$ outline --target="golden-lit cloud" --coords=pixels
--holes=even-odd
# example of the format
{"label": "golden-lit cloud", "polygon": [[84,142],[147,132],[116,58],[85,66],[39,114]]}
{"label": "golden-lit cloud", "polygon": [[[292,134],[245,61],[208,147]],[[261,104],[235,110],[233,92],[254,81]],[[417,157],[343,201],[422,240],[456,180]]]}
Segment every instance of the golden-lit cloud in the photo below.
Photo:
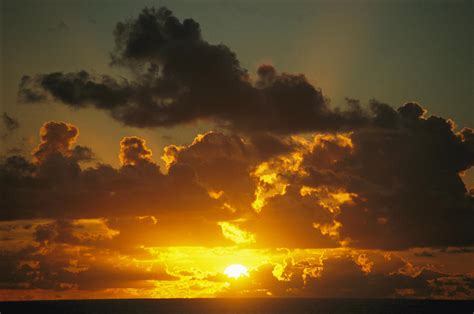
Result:
{"label": "golden-lit cloud", "polygon": [[[285,174],[297,174],[303,176],[307,175],[301,167],[300,167],[303,160],[302,150],[297,150],[287,154],[280,155],[268,161],[262,162],[254,168],[250,175],[258,181],[255,192],[255,199],[252,204],[252,207],[259,213],[267,203],[267,199],[279,195],[285,195],[288,184],[285,179]],[[301,145],[303,149],[310,145],[305,139],[297,137],[293,137],[292,140]]]}
{"label": "golden-lit cloud", "polygon": [[120,143],[120,149],[119,160],[122,165],[135,165],[139,164],[143,162],[152,162],[152,152],[146,145],[146,141],[138,137],[133,136],[123,138]]}
{"label": "golden-lit cloud", "polygon": [[39,145],[33,150],[32,154],[36,162],[43,162],[50,155],[56,153],[62,154],[66,156],[70,156],[72,152],[71,149],[75,143],[79,134],[78,128],[73,125],[67,123],[51,121],[44,124],[40,129],[40,137],[41,141]]}
{"label": "golden-lit cloud", "polygon": [[[98,132],[94,139],[80,137],[79,127],[66,121],[46,121],[39,130],[39,139],[30,133],[32,151],[13,151],[0,158],[0,299],[141,298],[243,297],[380,298],[474,298],[474,234],[474,191],[465,185],[460,176],[474,166],[474,131],[470,128],[458,129],[452,120],[430,115],[418,103],[410,102],[395,108],[374,99],[365,105],[351,98],[339,108],[332,105],[328,96],[305,75],[281,72],[273,65],[261,64],[253,71],[244,68],[236,53],[223,43],[213,44],[193,18],[180,19],[166,8],[146,8],[136,16],[115,24],[109,64],[127,77],[86,71],[25,74],[19,81],[18,99],[30,103],[52,103],[80,110],[90,108],[103,112],[125,127],[122,132],[139,131],[141,136],[124,136],[110,154],[119,158],[118,166],[106,159],[102,142],[112,135]],[[17,119],[3,113],[3,123],[7,134],[24,131]],[[167,128],[166,145],[157,148],[164,136],[158,127]],[[65,116],[81,123],[72,110]],[[189,142],[190,130],[198,129],[199,133]],[[78,145],[78,139],[98,149]],[[44,121],[27,118],[34,125]]]}
{"label": "golden-lit cloud", "polygon": [[[119,167],[107,164],[90,147],[78,145],[79,128],[67,122],[46,121],[39,130],[40,140],[30,154],[10,154],[0,159],[0,299],[114,297],[128,298],[165,297],[311,297],[382,298],[405,297],[428,298],[473,298],[473,239],[474,197],[459,175],[474,166],[474,131],[468,127],[458,131],[451,120],[429,115],[418,103],[409,102],[396,109],[375,100],[363,107],[357,100],[348,99],[348,110],[331,107],[327,97],[302,74],[279,73],[272,65],[259,65],[254,77],[242,67],[234,52],[224,45],[213,45],[204,39],[199,24],[190,18],[182,22],[165,8],[143,10],[138,17],[117,24],[111,63],[132,71],[133,77],[126,79],[81,71],[69,73],[58,72],[22,77],[18,96],[26,102],[52,101],[76,108],[92,107],[104,111],[120,123],[137,128],[166,127],[205,121],[210,130],[196,135],[193,141],[169,143],[161,153],[151,150],[157,139],[125,135],[117,145]],[[9,128],[16,129],[14,121],[6,118]],[[151,22],[157,27],[140,27]]]}
{"label": "golden-lit cloud", "polygon": [[227,222],[223,221],[225,222],[220,222],[217,224],[221,227],[224,237],[232,241],[237,244],[247,244],[254,243],[256,242],[255,235],[247,231],[240,229],[237,225]]}
{"label": "golden-lit cloud", "polygon": [[353,197],[358,195],[354,193],[348,193],[343,191],[339,191],[331,192],[327,188],[323,187],[314,188],[306,186],[302,186],[300,190],[301,196],[313,196],[318,199],[318,204],[332,213],[339,213],[340,209],[340,205],[351,201]]}

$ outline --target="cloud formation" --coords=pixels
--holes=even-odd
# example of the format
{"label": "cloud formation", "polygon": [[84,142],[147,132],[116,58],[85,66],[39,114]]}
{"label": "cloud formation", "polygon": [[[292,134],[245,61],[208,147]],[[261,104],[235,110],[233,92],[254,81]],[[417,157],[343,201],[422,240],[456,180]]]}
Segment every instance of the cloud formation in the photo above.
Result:
{"label": "cloud formation", "polygon": [[147,148],[145,140],[137,137],[126,137],[121,140],[120,145],[120,151],[119,158],[122,165],[136,165],[142,163],[152,163],[152,159],[151,161],[152,154],[151,150]]}
{"label": "cloud formation", "polygon": [[[383,255],[375,252],[358,254],[340,253],[336,251],[328,256],[321,255],[317,258],[309,258],[296,261],[289,257],[283,265],[268,263],[261,266],[250,273],[249,277],[239,281],[232,281],[230,285],[222,291],[222,296],[273,297],[301,297],[336,298],[340,297],[351,298],[374,298],[415,297],[421,298],[437,296],[439,298],[454,297],[463,298],[472,296],[472,277],[459,275],[451,275],[425,268],[415,269],[406,261],[395,255]],[[227,280],[224,278],[210,277],[209,280]],[[366,260],[365,264],[360,260]]]}
{"label": "cloud formation", "polygon": [[[172,290],[180,295],[185,286],[197,296],[223,295],[325,297],[418,297],[473,298],[472,267],[466,266],[459,272],[445,270],[455,253],[467,260],[473,253],[474,194],[460,176],[474,165],[474,130],[470,128],[457,129],[453,121],[430,115],[418,104],[410,101],[397,109],[373,99],[366,107],[354,99],[347,99],[347,110],[332,108],[320,89],[312,85],[303,74],[280,73],[270,64],[259,65],[254,79],[240,64],[235,53],[223,44],[215,45],[206,41],[197,22],[191,19],[181,21],[165,8],[146,8],[136,17],[117,24],[114,31],[115,47],[111,54],[111,66],[125,68],[131,72],[127,79],[81,71],[69,73],[59,72],[22,77],[18,96],[25,102],[57,101],[74,108],[95,107],[126,125],[143,128],[173,126],[197,120],[212,121],[218,130],[198,134],[191,143],[166,145],[161,156],[166,169],[161,169],[145,139],[128,135],[118,143],[119,168],[99,162],[91,148],[77,144],[80,129],[67,122],[47,121],[40,129],[40,141],[29,157],[9,154],[0,159],[0,241],[7,248],[0,251],[0,289],[71,291],[121,289],[136,289],[148,297],[157,289],[164,291],[174,282],[179,282]],[[253,263],[248,280],[230,281],[219,270],[207,270],[208,257],[220,259],[233,253]],[[6,129],[11,132],[20,126],[16,120],[4,113],[3,120]],[[416,265],[403,258],[401,254],[410,254]],[[203,257],[206,268],[193,263]],[[191,259],[192,265],[181,265]]]}
{"label": "cloud formation", "polygon": [[105,75],[95,75],[85,71],[68,73],[58,72],[31,76],[25,75],[20,82],[19,97],[26,102],[40,102],[50,98],[75,108],[93,107],[109,112],[113,118],[129,126],[142,127],[171,126],[198,120],[210,120],[233,129],[248,131],[273,131],[279,133],[290,133],[319,130],[341,130],[354,128],[368,124],[372,113],[364,111],[357,102],[349,102],[349,109],[345,111],[330,108],[327,100],[320,89],[312,85],[303,74],[278,73],[272,65],[261,65],[257,70],[257,79],[252,81],[246,69],[242,68],[236,55],[227,46],[210,44],[202,36],[199,24],[192,19],[179,20],[166,8],[145,8],[137,18],[117,23],[114,31],[115,48],[111,55],[111,65],[129,68],[133,74],[133,79],[118,79]]}
{"label": "cloud formation", "polygon": [[191,168],[184,166],[171,167],[167,175],[160,173],[159,166],[151,161],[151,152],[146,146],[144,140],[134,137],[124,138],[121,142],[120,155],[124,165],[117,170],[106,164],[95,164],[95,166],[83,169],[80,162],[92,160],[93,152],[88,148],[74,144],[79,132],[76,126],[61,122],[46,122],[40,130],[41,142],[32,152],[33,161],[15,155],[4,158],[0,168],[1,186],[6,196],[2,201],[1,220],[40,218],[85,218],[119,216],[140,214],[141,215],[156,214],[160,212],[171,213],[175,209],[192,212],[195,207],[202,207],[211,211],[215,207],[214,200],[209,197],[206,190],[197,183],[194,172]]}
{"label": "cloud formation", "polygon": [[4,112],[2,116],[2,121],[4,126],[8,132],[11,132],[19,128],[20,126],[20,124],[18,120],[13,117],[11,117],[8,113]]}
{"label": "cloud formation", "polygon": [[71,148],[76,141],[78,134],[78,129],[74,126],[66,123],[50,121],[52,122],[45,123],[41,128],[40,133],[41,142],[32,153],[35,161],[40,163],[46,160],[50,155],[58,153],[67,156],[71,156]]}
{"label": "cloud formation", "polygon": [[[461,179],[460,174],[474,165],[474,143],[472,139],[473,130],[468,128],[456,132],[452,121],[433,116],[423,117],[424,110],[417,104],[409,103],[395,110],[387,106],[373,103],[383,109],[376,118],[391,126],[356,131],[348,136],[336,135],[316,135],[313,141],[304,145],[300,156],[292,166],[282,167],[280,162],[267,163],[267,176],[270,172],[277,178],[266,182],[268,192],[283,185],[287,191],[291,188],[299,190],[302,197],[312,195],[319,199],[318,203],[332,213],[333,222],[327,221],[316,226],[324,233],[338,235],[340,241],[349,241],[351,246],[393,249],[421,246],[468,246],[474,243],[470,225],[474,219],[474,198]],[[265,200],[266,204],[291,196],[282,191]],[[294,200],[289,204],[298,204]],[[260,211],[265,212],[265,205]]]}
{"label": "cloud formation", "polygon": [[[245,137],[213,131],[198,135],[190,145],[170,145],[164,148],[163,160],[168,171],[161,171],[144,139],[126,136],[120,143],[121,168],[116,169],[103,163],[86,168],[80,163],[92,160],[93,154],[89,148],[75,145],[79,131],[75,126],[61,122],[47,122],[40,130],[41,142],[33,151],[33,163],[20,156],[10,156],[1,163],[2,186],[7,195],[2,202],[1,220],[44,218],[63,219],[156,216],[165,240],[156,239],[156,243],[196,243],[198,239],[207,243],[217,236],[215,243],[235,243],[229,235],[229,225],[253,241],[239,241],[255,247],[280,247],[305,248],[345,246],[394,250],[418,247],[466,247],[474,245],[474,239],[470,230],[474,215],[474,200],[459,176],[474,164],[473,130],[466,128],[456,132],[452,122],[438,117],[426,117],[425,111],[417,104],[409,103],[395,110],[383,104],[372,103],[378,113],[376,119],[384,122],[387,127],[366,129],[348,133],[318,133],[311,139],[299,136],[281,137],[263,133]],[[187,226],[193,237],[180,237],[178,230]],[[200,227],[205,227],[211,231],[198,236]]]}
{"label": "cloud formation", "polygon": [[[0,288],[14,290],[32,290],[37,289],[50,290],[58,292],[69,290],[97,290],[118,288],[145,289],[150,289],[154,288],[153,282],[157,280],[175,280],[178,278],[167,273],[162,265],[152,265],[148,269],[126,262],[121,264],[106,262],[107,258],[116,257],[108,255],[105,251],[91,250],[87,253],[73,256],[68,253],[68,246],[44,247],[30,246],[17,252],[2,253],[0,277]],[[89,254],[94,253],[95,257]]]}

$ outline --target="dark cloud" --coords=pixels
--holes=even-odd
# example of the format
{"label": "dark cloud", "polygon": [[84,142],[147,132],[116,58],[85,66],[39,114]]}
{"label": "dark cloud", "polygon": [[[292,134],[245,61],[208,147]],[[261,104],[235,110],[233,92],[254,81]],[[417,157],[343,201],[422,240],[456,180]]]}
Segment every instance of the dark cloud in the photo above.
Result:
{"label": "dark cloud", "polygon": [[142,246],[148,247],[159,246],[206,246],[210,247],[217,246],[225,246],[233,244],[222,236],[221,228],[214,221],[205,219],[198,217],[160,217],[156,218],[153,216],[137,217],[129,217],[109,218],[106,222],[106,226],[120,233],[111,239],[94,244],[106,248],[113,249],[123,252],[130,248],[136,249]]}
{"label": "dark cloud", "polygon": [[321,297],[333,297],[340,296],[350,298],[373,298],[405,297],[402,291],[409,291],[412,297],[428,297],[433,295],[433,289],[428,281],[444,276],[442,274],[429,271],[423,271],[416,275],[412,276],[395,272],[391,274],[383,274],[367,273],[351,258],[344,257],[340,258],[330,258],[324,261],[322,266],[322,270],[319,277],[309,279],[303,290],[305,295],[317,295]]}
{"label": "dark cloud", "polygon": [[136,86],[132,86],[126,80],[118,81],[106,75],[99,76],[93,75],[85,71],[79,71],[81,72],[64,74],[59,72],[32,77],[28,76],[23,77],[20,84],[19,96],[22,101],[29,102],[35,102],[47,100],[45,90],[58,100],[74,107],[84,107],[92,102],[99,108],[111,108],[123,106],[132,95],[138,91]]}
{"label": "dark cloud", "polygon": [[94,75],[85,71],[70,73],[60,72],[23,77],[20,84],[19,95],[24,102],[35,102],[47,100],[49,96],[62,103],[77,108],[92,106],[110,113],[113,118],[127,125],[139,127],[149,127],[170,126],[201,119],[210,119],[219,124],[235,129],[250,131],[257,130],[291,133],[315,130],[343,130],[361,126],[370,122],[370,113],[363,111],[357,102],[349,102],[349,110],[331,109],[319,88],[315,87],[301,74],[278,73],[272,65],[263,65],[258,68],[256,81],[252,82],[246,69],[242,68],[234,52],[224,45],[212,45],[202,38],[199,24],[190,18],[180,21],[166,8],[145,8],[137,18],[118,23],[114,31],[115,48],[111,55],[111,65],[127,67],[133,71],[133,80],[117,79],[104,75]]}
{"label": "dark cloud", "polygon": [[66,123],[50,121],[50,122],[46,123],[41,127],[40,132],[41,143],[36,147],[32,154],[36,162],[40,163],[45,161],[50,155],[59,153],[65,156],[71,156],[71,147],[75,144],[79,131],[75,126]]}
{"label": "dark cloud", "polygon": [[[250,143],[246,143],[242,138],[236,135],[228,135],[218,132],[207,132],[206,134],[197,136],[191,145],[183,146],[170,145],[165,147],[163,158],[168,166],[185,165],[189,166],[195,171],[198,181],[210,191],[214,191],[214,197],[229,203],[236,210],[247,212],[252,201],[255,186],[249,174],[253,167],[258,163],[259,159],[257,148]],[[233,177],[233,181],[228,179]]]}
{"label": "dark cloud", "polygon": [[[250,273],[248,279],[231,282],[228,288],[223,291],[222,296],[237,295],[255,297],[271,296],[276,297],[305,297],[332,298],[336,297],[355,298],[392,298],[399,297],[404,298],[408,297],[427,298],[469,298],[474,292],[471,285],[472,277],[461,275],[451,275],[427,269],[422,269],[412,274],[401,272],[407,263],[396,258],[401,263],[395,264],[391,261],[396,257],[386,260],[379,260],[374,264],[379,268],[366,271],[353,256],[346,255],[340,256],[335,255],[318,261],[310,259],[295,261],[288,259],[278,279],[275,274],[275,264],[265,264]],[[209,281],[219,279],[210,277]]]}
{"label": "dark cloud", "polygon": [[[274,227],[280,229],[294,220],[294,230],[303,231],[306,225],[308,231],[300,245],[330,245],[316,238],[314,232],[318,231],[353,247],[391,249],[405,249],[411,247],[421,247],[472,246],[474,242],[471,226],[474,221],[474,199],[459,175],[474,165],[473,130],[468,127],[456,132],[453,122],[436,116],[426,116],[425,110],[415,103],[409,103],[395,110],[384,104],[374,101],[370,104],[375,113],[374,122],[384,126],[361,129],[345,134],[316,134],[313,141],[293,140],[302,144],[289,146],[289,152],[265,160],[254,172],[258,179],[254,204],[262,221],[262,228],[271,223],[281,221],[287,223]],[[295,239],[298,232],[288,232]],[[282,218],[276,220],[275,214]]]}
{"label": "dark cloud", "polygon": [[[2,129],[3,129],[0,134],[0,139],[5,140],[15,131],[20,127],[20,122],[15,118],[11,116],[6,112],[5,111],[2,115],[2,122],[3,126]],[[13,148],[8,151],[16,150],[16,148]]]}
{"label": "dark cloud", "polygon": [[34,240],[42,244],[50,243],[54,242],[59,243],[80,244],[81,240],[74,234],[75,227],[71,221],[65,220],[57,220],[56,222],[40,225],[35,228],[34,236]]}
{"label": "dark cloud", "polygon": [[40,130],[40,143],[32,152],[33,159],[35,166],[32,165],[26,168],[36,167],[37,172],[35,173],[37,177],[50,182],[63,183],[69,180],[77,178],[81,170],[79,164],[81,162],[94,160],[94,155],[91,149],[85,146],[75,145],[77,138],[79,135],[79,130],[73,125],[67,123],[51,121],[44,124]]}
{"label": "dark cloud", "polygon": [[[157,208],[192,208],[194,204],[221,210],[219,217],[245,218],[240,223],[257,233],[268,234],[268,225],[279,226],[300,240],[298,245],[310,247],[314,240],[315,245],[332,246],[338,241],[355,247],[393,249],[416,247],[470,246],[474,244],[474,234],[469,230],[474,221],[474,199],[459,176],[474,164],[474,132],[469,127],[456,132],[453,121],[428,115],[418,103],[408,103],[396,109],[373,99],[366,110],[356,99],[347,99],[348,110],[331,109],[325,96],[301,74],[278,73],[272,65],[260,65],[254,82],[230,49],[223,45],[211,45],[203,37],[198,23],[191,19],[179,20],[168,10],[150,8],[142,11],[137,18],[117,24],[114,32],[115,48],[111,55],[111,64],[131,70],[132,80],[118,79],[86,72],[42,74],[21,79],[19,94],[25,101],[38,101],[51,97],[75,108],[91,106],[107,111],[116,119],[128,125],[141,127],[170,126],[199,119],[210,119],[237,132],[233,134],[210,132],[197,137],[192,144],[184,146],[168,145],[163,158],[169,169],[165,176],[154,162],[144,140],[134,137],[123,138],[120,149],[121,169],[103,165],[84,170],[77,163],[91,155],[91,151],[74,145],[78,130],[68,124],[51,122],[42,127],[42,141],[34,153],[36,164],[26,167],[35,171],[28,184],[40,179],[56,185],[61,182],[62,199],[42,204],[53,217],[58,218],[59,206],[90,205],[89,212],[82,210],[80,215],[97,216],[98,211],[116,206],[114,213],[121,215],[130,214],[125,208],[133,199],[135,208],[145,215],[158,213]],[[38,204],[28,204],[29,197],[17,195],[20,190],[9,186],[15,207],[38,208]],[[281,135],[303,131],[321,131],[313,142]],[[4,172],[10,180],[14,165],[20,163],[18,159],[6,161]],[[262,242],[276,244],[288,238],[261,236]],[[33,189],[23,189],[20,193],[40,193]],[[171,194],[179,200],[173,204]],[[67,213],[77,213],[79,207]]]}
{"label": "dark cloud", "polygon": [[[37,218],[77,218],[108,217],[134,215],[180,215],[186,212],[190,214],[211,211],[216,207],[217,203],[209,197],[205,189],[198,184],[193,177],[174,170],[167,176],[160,173],[158,167],[154,164],[148,167],[125,166],[119,169],[115,169],[109,166],[101,165],[83,170],[76,162],[68,158],[55,154],[38,166],[26,162],[17,157],[18,161],[10,158],[2,166],[2,193],[6,193],[2,200],[2,211],[0,216],[2,220]],[[220,215],[216,215],[214,219],[218,219]]]}
{"label": "dark cloud", "polygon": [[[79,132],[75,126],[61,122],[47,122],[41,129],[41,143],[32,151],[36,162],[31,162],[20,156],[11,156],[3,160],[0,167],[2,197],[1,204],[2,210],[0,215],[2,220],[29,218],[76,218],[122,216],[156,214],[179,215],[187,211],[198,213],[213,211],[218,203],[209,197],[206,190],[198,183],[193,169],[185,165],[174,165],[165,176],[151,159],[151,151],[146,147],[144,140],[134,137],[125,138],[121,143],[121,154],[124,165],[118,169],[102,164],[82,169],[79,162],[90,159],[93,155],[89,148],[74,145]],[[219,219],[222,215],[216,214],[214,219]]]}
{"label": "dark cloud", "polygon": [[29,246],[18,251],[8,252],[1,252],[0,285],[2,289],[26,290],[35,289],[42,289],[59,291],[70,290],[96,290],[118,288],[153,289],[155,280],[174,280],[179,279],[167,273],[163,265],[157,264],[149,265],[148,269],[138,266],[133,263],[113,263],[107,262],[107,258],[117,258],[117,256],[100,250],[93,251],[94,257],[90,255],[91,251],[87,249],[85,253],[71,254],[69,246],[58,246],[46,250],[42,247]]}
{"label": "dark cloud", "polygon": [[13,155],[8,157],[4,160],[0,169],[1,170],[3,179],[7,180],[8,179],[12,180],[13,183],[17,180],[21,180],[32,175],[37,169],[36,165],[31,163],[22,156]]}
{"label": "dark cloud", "polygon": [[474,247],[460,247],[458,248],[446,248],[440,249],[440,252],[443,252],[451,254],[459,254],[474,253]]}
{"label": "dark cloud", "polygon": [[296,187],[288,186],[284,195],[277,195],[269,199],[267,203],[258,216],[241,223],[241,226],[257,235],[258,245],[262,247],[312,248],[324,248],[339,247],[341,244],[328,233],[323,233],[315,227],[315,224],[328,225],[332,223],[332,214],[318,204],[318,199],[310,196],[301,196],[300,192]]}
{"label": "dark cloud", "polygon": [[[195,171],[198,182],[207,188],[211,196],[221,202],[222,210],[244,221],[234,224],[255,234],[258,239],[256,246],[261,247],[331,247],[338,246],[337,242],[330,239],[316,230],[313,225],[314,221],[328,223],[332,221],[332,215],[328,214],[326,210],[317,205],[317,200],[312,197],[302,197],[298,189],[289,187],[284,195],[276,196],[270,200],[266,209],[257,215],[252,207],[258,182],[252,174],[256,167],[271,158],[292,153],[299,148],[300,144],[290,138],[281,139],[267,134],[259,134],[246,139],[234,134],[226,134],[219,132],[208,132],[202,135],[198,135],[190,145],[181,146],[171,145],[165,147],[163,158],[168,166],[185,165],[189,166]],[[281,230],[277,234],[272,230]]]}
{"label": "dark cloud", "polygon": [[422,118],[424,111],[419,105],[410,103],[400,108],[398,112],[386,110],[378,117],[383,121],[391,120],[394,126],[390,128],[368,130],[355,132],[351,137],[353,147],[344,153],[343,148],[339,149],[343,154],[338,157],[334,147],[332,154],[333,162],[325,162],[319,150],[305,157],[304,163],[307,167],[310,177],[304,178],[304,184],[318,187],[330,185],[342,187],[347,191],[357,195],[353,202],[342,205],[340,214],[336,217],[342,224],[341,235],[352,239],[355,246],[387,248],[401,248],[417,246],[461,246],[472,245],[474,241],[470,226],[474,221],[474,198],[468,192],[459,174],[474,165],[474,143],[472,139],[472,129],[464,129],[456,133],[451,121],[436,117]]}
{"label": "dark cloud", "polygon": [[[5,195],[1,220],[42,218],[63,219],[105,217],[155,216],[162,219],[163,243],[177,241],[176,233],[166,231],[168,227],[185,232],[186,224],[196,226],[189,229],[189,235],[198,234],[199,226],[212,230],[207,237],[192,236],[182,243],[198,239],[206,242],[219,232],[218,221],[234,221],[232,225],[256,236],[258,247],[332,247],[344,245],[361,248],[400,249],[415,247],[464,247],[473,245],[474,240],[470,231],[474,214],[473,199],[459,175],[474,164],[473,131],[467,128],[455,133],[452,122],[435,116],[427,117],[419,105],[411,103],[396,110],[374,101],[371,105],[376,113],[375,121],[385,121],[385,127],[369,128],[346,134],[316,134],[313,140],[296,137],[278,137],[272,134],[260,133],[246,137],[212,131],[199,136],[189,145],[165,147],[163,158],[169,173],[163,173],[152,159],[152,153],[142,138],[126,136],[120,143],[121,168],[116,169],[103,163],[84,169],[79,163],[94,156],[89,149],[75,144],[78,133],[77,127],[61,122],[48,122],[41,128],[41,142],[33,152],[36,162],[32,163],[19,156],[7,157],[1,165],[2,184]],[[175,219],[184,213],[191,219],[181,224]]]}
{"label": "dark cloud", "polygon": [[474,236],[470,230],[474,219],[474,197],[467,190],[459,174],[474,165],[474,151],[473,130],[467,128],[455,133],[452,121],[436,117],[422,118],[424,111],[418,104],[407,104],[398,109],[399,117],[397,127],[390,129],[361,132],[354,133],[352,137],[354,149],[351,155],[337,165],[335,172],[345,173],[354,180],[346,189],[359,195],[354,203],[345,205],[338,219],[342,222],[341,235],[355,239],[354,245],[371,246],[386,248],[402,248],[410,246],[468,246],[474,244]]}
{"label": "dark cloud", "polygon": [[151,156],[152,158],[152,153],[150,149],[147,148],[145,140],[137,137],[126,137],[121,140],[120,145],[120,151],[119,158],[122,165],[136,165],[142,163],[152,163]]}
{"label": "dark cloud", "polygon": [[420,252],[415,253],[415,256],[422,257],[429,257],[429,258],[437,256],[433,253],[428,251],[422,251]]}
{"label": "dark cloud", "polygon": [[[166,8],[146,8],[137,17],[117,24],[114,31],[115,47],[111,54],[111,65],[129,70],[129,78],[114,77],[85,71],[28,75],[21,79],[18,95],[23,102],[57,101],[73,108],[97,108],[125,125],[137,127],[166,127],[199,120],[211,121],[226,132],[210,131],[199,135],[188,145],[167,145],[162,158],[167,169],[161,170],[145,140],[135,136],[124,137],[119,144],[120,167],[98,163],[91,148],[76,144],[80,129],[70,123],[49,121],[40,128],[40,142],[32,152],[32,160],[14,154],[0,159],[0,219],[12,224],[4,226],[2,242],[21,242],[22,249],[12,252],[0,251],[0,289],[90,290],[122,288],[155,289],[154,280],[174,280],[163,265],[151,263],[144,269],[134,262],[111,264],[111,260],[124,261],[123,257],[144,257],[144,262],[157,259],[145,248],[165,246],[230,246],[250,248],[332,248],[351,253],[300,259],[288,258],[283,265],[266,263],[251,271],[249,278],[233,281],[224,290],[223,295],[367,298],[415,297],[468,298],[473,296],[473,276],[440,272],[433,267],[417,267],[400,258],[370,250],[399,250],[418,248],[409,255],[415,259],[434,260],[444,253],[471,254],[474,243],[474,192],[467,189],[460,175],[474,165],[474,131],[470,127],[457,131],[453,121],[429,115],[418,103],[410,102],[397,109],[374,99],[366,106],[348,97],[345,111],[332,107],[320,89],[309,82],[303,74],[280,73],[272,65],[264,64],[257,68],[255,79],[241,66],[234,52],[222,44],[215,45],[206,41],[197,22],[191,19],[179,20]],[[8,133],[20,127],[18,121],[4,112],[3,123]],[[203,279],[214,282],[229,281],[223,274],[206,274]],[[24,230],[14,226],[12,221],[26,219]],[[294,133],[316,132],[312,138]],[[202,276],[192,270],[188,276]]]}
{"label": "dark cloud", "polygon": [[5,128],[8,132],[11,132],[19,128],[20,126],[20,124],[18,120],[13,117],[11,117],[8,113],[4,112],[2,116],[2,121]]}

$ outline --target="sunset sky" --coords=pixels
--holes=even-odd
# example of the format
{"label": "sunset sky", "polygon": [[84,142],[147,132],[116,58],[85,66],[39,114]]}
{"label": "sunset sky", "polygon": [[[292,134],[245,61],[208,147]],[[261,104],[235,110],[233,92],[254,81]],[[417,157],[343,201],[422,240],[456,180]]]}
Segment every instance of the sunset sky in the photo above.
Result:
{"label": "sunset sky", "polygon": [[284,297],[325,297],[473,299],[474,293],[474,130],[472,1],[5,1],[1,1],[0,177],[0,300],[105,298]]}

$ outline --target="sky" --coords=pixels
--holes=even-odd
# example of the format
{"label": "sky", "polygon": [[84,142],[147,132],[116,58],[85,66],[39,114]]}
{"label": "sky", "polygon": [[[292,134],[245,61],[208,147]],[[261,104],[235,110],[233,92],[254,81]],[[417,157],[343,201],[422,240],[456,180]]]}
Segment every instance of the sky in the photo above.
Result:
{"label": "sky", "polygon": [[[6,1],[1,1],[0,174],[0,300],[73,298],[214,297],[400,297],[465,299],[474,297],[474,232],[474,135],[472,39],[472,1]],[[244,266],[236,278],[229,276],[228,266],[235,264]]]}

